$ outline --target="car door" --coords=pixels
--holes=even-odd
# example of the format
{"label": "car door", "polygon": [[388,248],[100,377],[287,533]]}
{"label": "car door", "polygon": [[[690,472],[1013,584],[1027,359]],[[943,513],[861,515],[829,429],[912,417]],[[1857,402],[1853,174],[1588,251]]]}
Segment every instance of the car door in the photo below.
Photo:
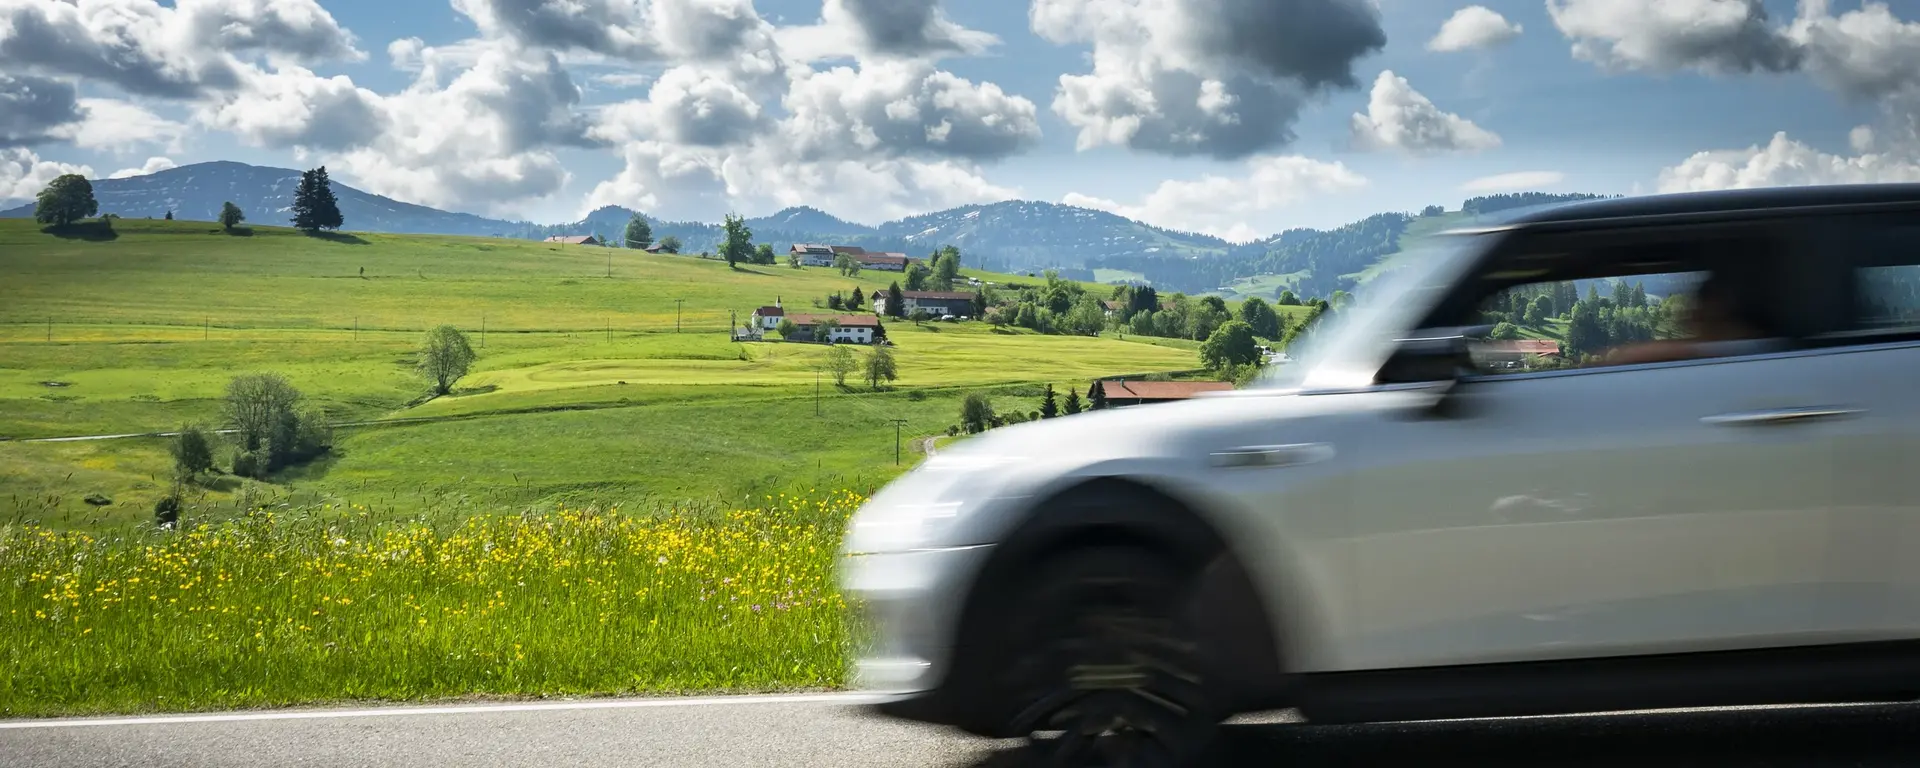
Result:
{"label": "car door", "polygon": [[1765,415],[1826,404],[1825,376],[1789,356],[1760,354],[1681,362],[1470,377],[1453,392],[1459,408],[1439,416],[1413,408],[1372,422],[1367,463],[1355,490],[1353,660],[1358,667],[1422,666],[1770,646],[1808,641],[1848,628],[1852,620],[1816,611],[1831,574],[1828,521],[1833,443],[1818,419],[1768,422]]}
{"label": "car door", "polygon": [[1920,407],[1920,296],[1920,212],[1909,212],[1828,218],[1820,223],[1819,236],[1808,239],[1813,262],[1830,266],[1844,300],[1839,331],[1815,339],[1821,347],[1806,356],[1805,364],[1828,378],[1836,406],[1849,411],[1849,418],[1832,425],[1837,443],[1834,467],[1836,541],[1844,541],[1852,553],[1846,573],[1833,584],[1827,610],[1877,607],[1878,619],[1859,628],[1858,640],[1920,638],[1920,539]]}

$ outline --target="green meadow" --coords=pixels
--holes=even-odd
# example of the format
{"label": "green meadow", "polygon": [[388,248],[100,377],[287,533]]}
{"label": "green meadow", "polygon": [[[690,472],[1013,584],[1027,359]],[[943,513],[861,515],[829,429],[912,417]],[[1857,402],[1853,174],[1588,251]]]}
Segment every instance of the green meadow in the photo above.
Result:
{"label": "green meadow", "polygon": [[[728,322],[779,298],[790,311],[809,311],[830,292],[879,291],[899,275],[869,271],[851,278],[827,269],[762,266],[735,268],[696,257],[482,238],[347,234],[314,238],[276,227],[233,235],[206,223],[117,220],[112,236],[54,237],[21,220],[0,225],[0,408],[0,507],[0,520],[104,531],[150,520],[152,505],[171,488],[165,437],[34,443],[36,438],[159,432],[193,421],[217,426],[223,389],[235,375],[264,371],[282,374],[335,423],[388,422],[339,428],[332,455],[259,484],[221,476],[188,490],[189,518],[220,520],[267,501],[290,505],[359,504],[383,520],[533,509],[726,503],[783,490],[825,488],[870,491],[916,461],[924,438],[947,434],[966,392],[985,391],[1001,410],[1036,411],[1047,383],[1063,398],[1095,377],[1184,371],[1198,367],[1196,343],[1109,334],[1099,338],[1050,336],[974,323],[887,323],[900,376],[877,391],[854,374],[841,387],[820,370],[827,346],[729,340]],[[445,322],[466,330],[480,358],[450,396],[432,398],[414,366],[424,330]],[[1022,278],[971,272],[995,283]],[[113,503],[87,504],[94,493]]]}

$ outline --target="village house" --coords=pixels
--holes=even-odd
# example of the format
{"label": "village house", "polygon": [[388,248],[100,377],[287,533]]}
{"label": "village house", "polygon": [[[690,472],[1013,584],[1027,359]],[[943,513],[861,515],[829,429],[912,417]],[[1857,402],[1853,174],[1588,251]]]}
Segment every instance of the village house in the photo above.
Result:
{"label": "village house", "polygon": [[832,266],[836,255],[834,247],[825,245],[807,244],[793,244],[789,251],[790,255],[798,256],[801,264],[805,266]]}
{"label": "village house", "polygon": [[[788,340],[805,341],[824,341],[840,343],[872,344],[878,336],[880,325],[878,318],[866,315],[818,315],[796,314],[784,317],[796,325],[796,334]],[[818,338],[818,331],[823,320],[834,319],[837,324],[824,338]]]}
{"label": "village house", "polygon": [[881,271],[904,272],[914,262],[904,253],[863,253],[857,254],[849,254],[865,269]]}
{"label": "village house", "polygon": [[751,314],[751,325],[755,328],[762,330],[774,330],[785,317],[784,310],[780,299],[776,298],[776,304],[758,308]]}
{"label": "village house", "polygon": [[1522,339],[1489,341],[1480,343],[1475,351],[1477,356],[1490,366],[1504,368],[1516,368],[1525,365],[1530,358],[1558,358],[1561,354],[1561,349],[1558,341],[1547,339]]}
{"label": "village house", "polygon": [[[972,315],[975,294],[970,292],[936,291],[902,291],[902,316],[909,316],[918,310],[924,310],[930,315],[936,317],[947,315],[966,317]],[[875,314],[887,315],[888,293],[877,290],[872,297]]]}
{"label": "village house", "polygon": [[552,236],[545,239],[546,243],[569,245],[588,245],[597,246],[602,245],[601,241],[597,238],[588,234],[587,236]]}
{"label": "village house", "polygon": [[1190,399],[1202,393],[1234,390],[1231,382],[1195,381],[1176,382],[1115,380],[1111,381],[1097,381],[1088,389],[1088,399],[1093,401],[1095,389],[1101,390],[1107,407],[1121,407]]}

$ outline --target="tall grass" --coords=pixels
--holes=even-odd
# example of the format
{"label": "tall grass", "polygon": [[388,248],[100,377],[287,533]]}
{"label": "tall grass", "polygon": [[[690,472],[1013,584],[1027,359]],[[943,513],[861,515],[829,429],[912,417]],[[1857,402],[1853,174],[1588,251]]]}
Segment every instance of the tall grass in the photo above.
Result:
{"label": "tall grass", "polygon": [[0,638],[0,716],[43,715],[268,706],[332,700],[405,700],[472,695],[533,695],[829,688],[841,685],[850,639],[832,571],[843,524],[861,498],[846,492],[810,498],[775,497],[759,508],[640,516],[588,509],[539,514],[479,516],[437,525],[431,521],[382,522],[363,509],[280,510],[180,532],[160,531],[109,537],[24,526],[0,529]]}

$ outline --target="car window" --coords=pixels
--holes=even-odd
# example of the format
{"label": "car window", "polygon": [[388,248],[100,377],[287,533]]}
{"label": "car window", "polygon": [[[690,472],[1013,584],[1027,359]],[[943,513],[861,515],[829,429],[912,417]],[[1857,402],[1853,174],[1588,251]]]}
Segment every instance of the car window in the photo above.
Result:
{"label": "car window", "polygon": [[1853,326],[1857,334],[1871,336],[1895,336],[1920,334],[1920,225],[1881,227],[1863,240],[1863,247],[1855,255],[1852,280],[1855,294]]}
{"label": "car window", "polygon": [[1479,323],[1493,327],[1487,338],[1473,346],[1475,369],[1484,374],[1507,374],[1559,369],[1600,362],[1610,351],[1639,343],[1681,338],[1690,295],[1708,273],[1700,271],[1666,272],[1599,279],[1545,281],[1520,284],[1498,292],[1482,304]]}

